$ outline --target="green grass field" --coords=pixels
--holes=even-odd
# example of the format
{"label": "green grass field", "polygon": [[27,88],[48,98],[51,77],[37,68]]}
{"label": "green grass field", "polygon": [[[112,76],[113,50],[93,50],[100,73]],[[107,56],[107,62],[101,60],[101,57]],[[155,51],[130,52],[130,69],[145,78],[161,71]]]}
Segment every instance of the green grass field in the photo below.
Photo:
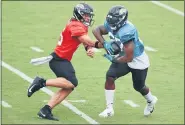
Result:
{"label": "green grass field", "polygon": [[[164,8],[155,5],[147,1],[129,1],[131,2],[123,1],[87,1],[95,8],[95,24],[89,30],[89,35],[94,39],[91,30],[98,25],[103,23],[106,15],[109,9],[112,5],[123,4],[129,11],[129,20],[134,23],[138,30],[140,38],[143,40],[145,45],[152,47],[158,50],[157,52],[146,51],[150,59],[151,65],[149,69],[147,80],[147,84],[151,89],[152,93],[159,99],[154,112],[151,117],[143,117],[143,111],[146,103],[143,97],[133,89],[132,82],[130,74],[117,80],[116,84],[115,103],[114,107],[115,111],[115,115],[110,118],[99,118],[98,114],[104,110],[105,106],[104,90],[105,74],[110,64],[107,60],[102,57],[104,51],[95,54],[95,57],[92,59],[86,56],[83,46],[79,47],[72,61],[80,84],[66,100],[86,100],[85,103],[70,102],[74,106],[96,121],[101,124],[176,124],[184,124],[184,17],[176,14]],[[72,15],[73,7],[79,2],[75,1],[2,1],[2,61],[10,65],[24,73],[33,79],[37,75],[47,78],[54,78],[55,76],[50,70],[48,65],[34,66],[29,63],[30,59],[45,56],[51,53],[56,45],[60,33],[68,20]],[[45,104],[44,100],[49,100],[50,96],[41,91],[38,92],[30,98],[27,97],[27,89],[30,83],[14,73],[3,67],[2,68],[2,99],[13,107],[9,108],[2,107],[2,124],[90,124],[90,123],[64,106],[60,104],[53,110],[53,114],[61,120],[59,121],[51,121],[39,119],[36,115],[40,108]],[[162,2],[181,11],[184,11],[184,1],[169,2]],[[134,108],[124,103],[123,100],[132,100],[141,107]],[[45,51],[42,53],[36,52],[30,49],[31,46],[36,46]],[[47,88],[54,92],[58,89],[49,87]]]}

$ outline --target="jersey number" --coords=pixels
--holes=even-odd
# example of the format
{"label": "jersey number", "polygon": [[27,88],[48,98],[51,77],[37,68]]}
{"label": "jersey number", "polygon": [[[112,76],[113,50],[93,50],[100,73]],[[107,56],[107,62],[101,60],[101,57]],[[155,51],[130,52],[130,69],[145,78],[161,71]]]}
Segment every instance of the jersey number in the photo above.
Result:
{"label": "jersey number", "polygon": [[[63,36],[61,32],[58,42],[58,44],[60,47],[63,41]],[[64,27],[63,32],[65,29]]]}
{"label": "jersey number", "polygon": [[58,45],[61,46],[63,39],[63,37],[61,33],[59,40],[58,41]]}

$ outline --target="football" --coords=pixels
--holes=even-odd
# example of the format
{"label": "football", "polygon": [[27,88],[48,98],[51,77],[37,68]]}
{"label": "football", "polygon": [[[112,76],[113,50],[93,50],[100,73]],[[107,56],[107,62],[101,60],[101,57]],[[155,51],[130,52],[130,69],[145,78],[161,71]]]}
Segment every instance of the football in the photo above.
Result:
{"label": "football", "polygon": [[114,41],[110,43],[112,44],[111,45],[114,50],[114,54],[112,55],[116,55],[120,53],[121,51],[121,49],[119,45]]}

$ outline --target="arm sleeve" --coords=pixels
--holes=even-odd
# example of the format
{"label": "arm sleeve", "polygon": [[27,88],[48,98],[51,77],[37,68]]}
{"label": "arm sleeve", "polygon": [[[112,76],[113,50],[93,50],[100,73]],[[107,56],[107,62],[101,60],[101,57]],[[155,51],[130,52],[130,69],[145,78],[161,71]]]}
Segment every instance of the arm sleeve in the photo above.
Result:
{"label": "arm sleeve", "polygon": [[124,34],[120,37],[122,39],[120,39],[123,44],[126,43],[131,40],[135,39],[135,30],[132,30]]}
{"label": "arm sleeve", "polygon": [[86,29],[81,26],[78,26],[74,25],[70,27],[71,36],[81,36],[87,34],[87,33]]}
{"label": "arm sleeve", "polygon": [[104,25],[105,29],[109,32],[111,32],[111,30],[106,20],[104,23]]}

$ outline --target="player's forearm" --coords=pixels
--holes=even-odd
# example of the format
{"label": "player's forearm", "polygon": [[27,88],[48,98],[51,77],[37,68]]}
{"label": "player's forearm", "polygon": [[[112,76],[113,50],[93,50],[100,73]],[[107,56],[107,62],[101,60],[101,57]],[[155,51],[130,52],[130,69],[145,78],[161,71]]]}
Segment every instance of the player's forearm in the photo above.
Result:
{"label": "player's forearm", "polygon": [[91,40],[91,39],[88,35],[84,35],[82,36],[78,36],[77,39],[82,43],[85,45],[92,47],[96,46],[95,45],[95,41]]}
{"label": "player's forearm", "polygon": [[92,39],[87,35],[82,36],[78,37],[79,41],[80,41],[85,45],[89,47],[102,48],[103,48],[103,44],[101,42],[97,41],[90,40]]}
{"label": "player's forearm", "polygon": [[115,58],[115,62],[122,63],[132,62],[133,58],[132,57],[124,56],[120,56],[122,57]]}
{"label": "player's forearm", "polygon": [[117,58],[117,62],[121,62],[119,63],[123,62],[122,63],[132,62],[132,61],[134,57],[134,45],[133,41],[128,41],[130,42],[125,43],[123,47],[124,53],[125,53],[124,56],[121,56],[121,55]]}
{"label": "player's forearm", "polygon": [[101,43],[103,43],[105,40],[102,35],[103,35],[103,34],[98,26],[97,28],[93,29],[92,32],[96,39]]}
{"label": "player's forearm", "polygon": [[83,42],[83,43],[88,46],[90,47],[94,47],[95,46],[95,42],[93,41],[87,41],[89,40]]}

